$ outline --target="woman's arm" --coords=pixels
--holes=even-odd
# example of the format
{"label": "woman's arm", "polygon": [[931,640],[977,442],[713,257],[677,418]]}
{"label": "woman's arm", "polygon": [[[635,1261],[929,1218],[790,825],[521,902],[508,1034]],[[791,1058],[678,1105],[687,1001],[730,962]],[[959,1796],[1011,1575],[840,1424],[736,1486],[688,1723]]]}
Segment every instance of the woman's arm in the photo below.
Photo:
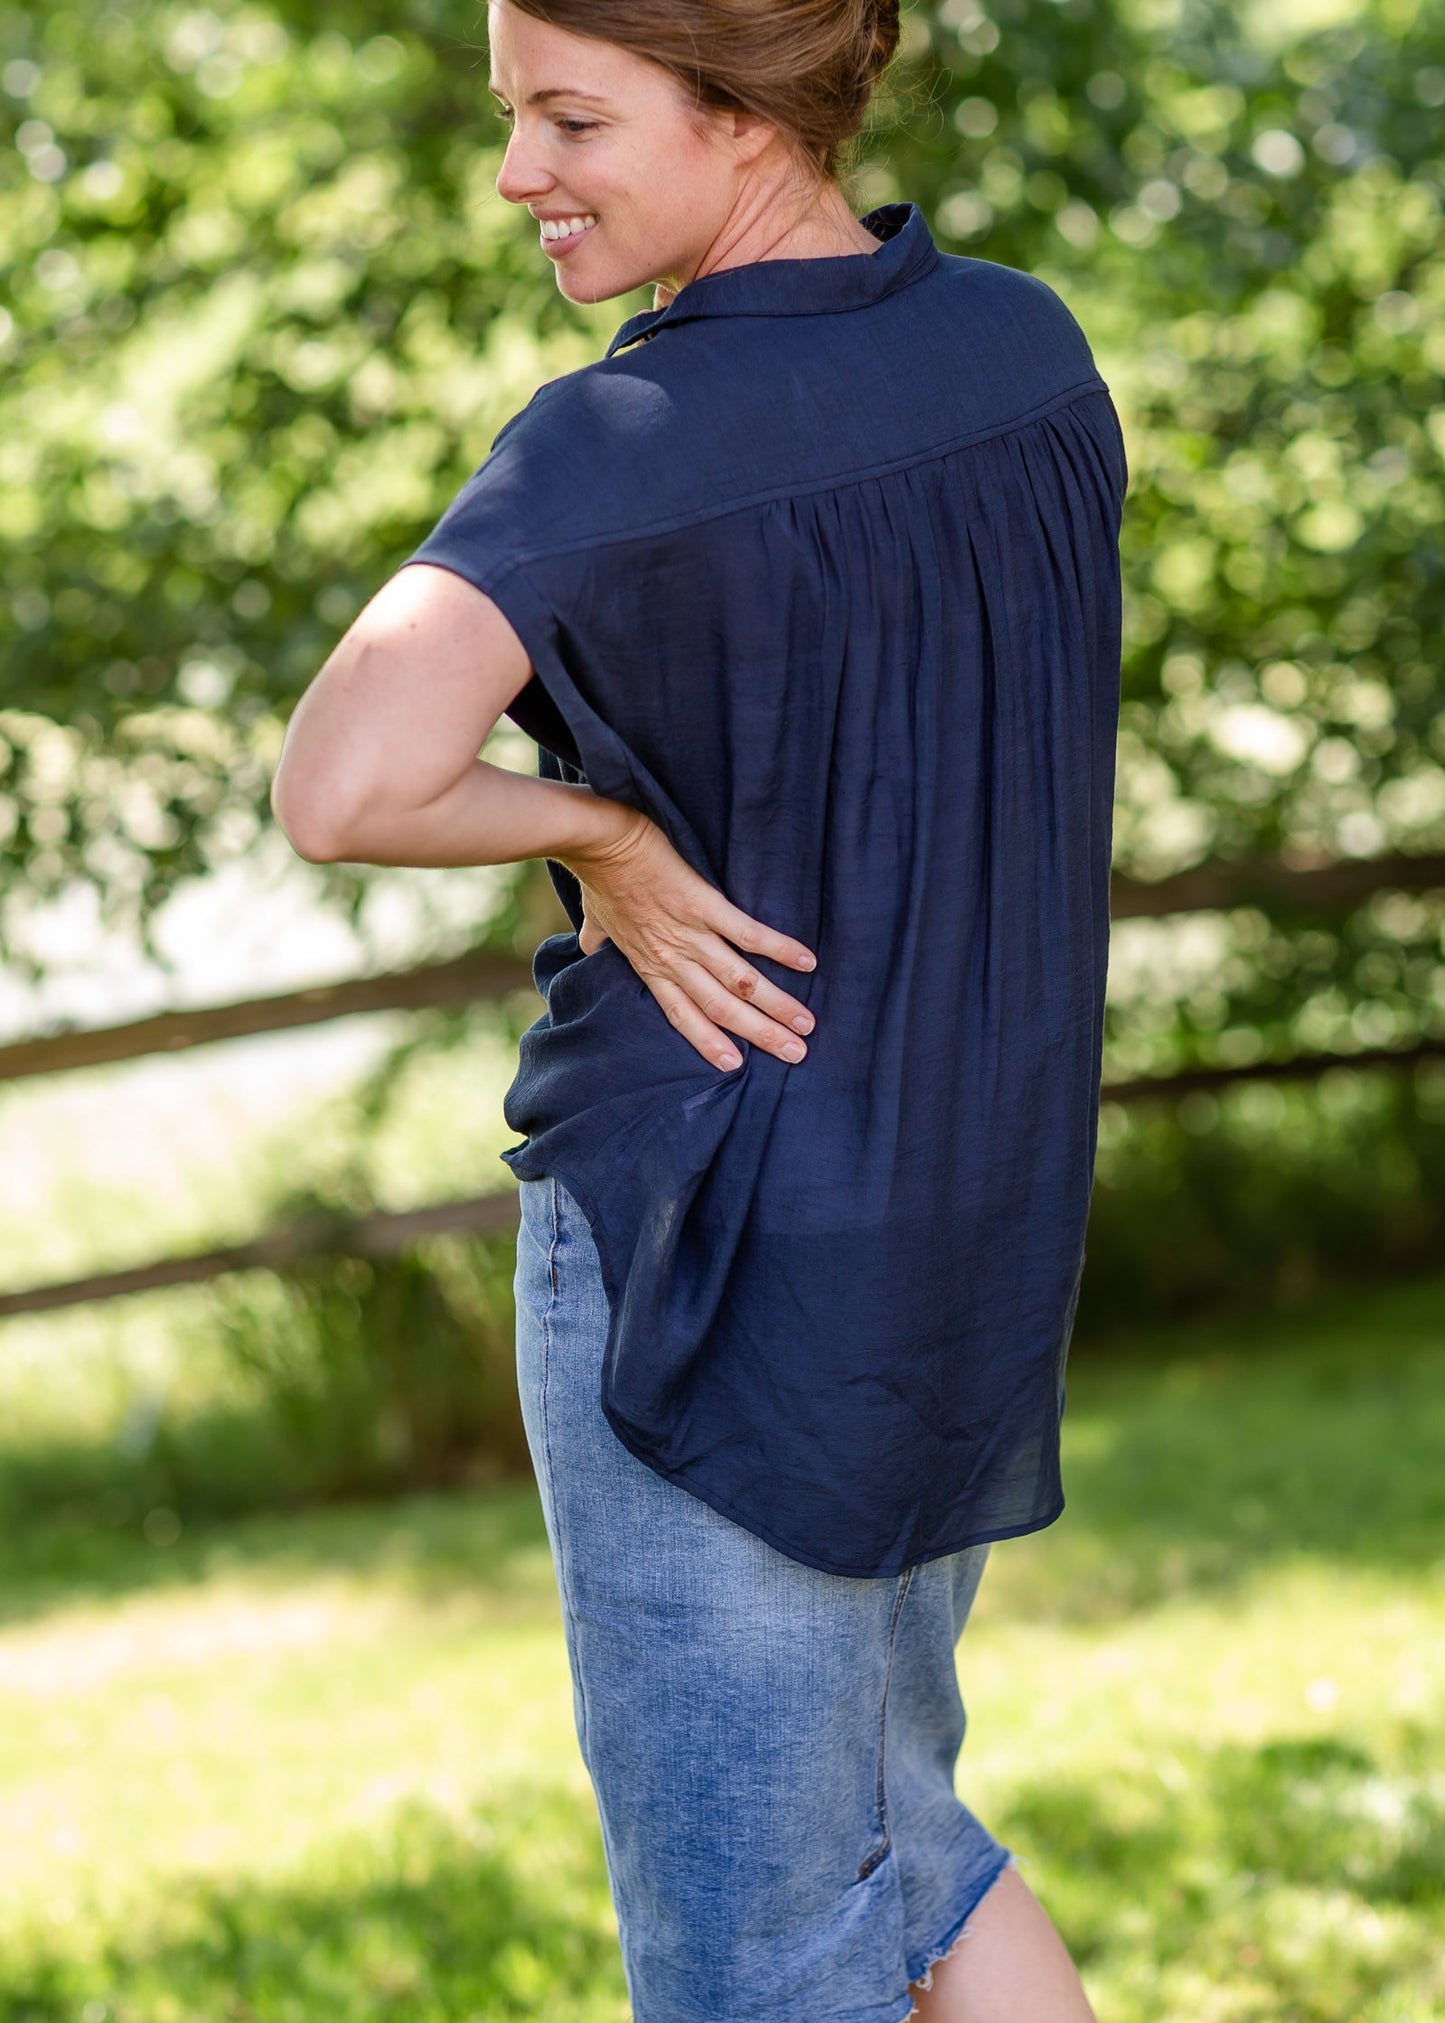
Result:
{"label": "woman's arm", "polygon": [[476,754],[533,671],[524,646],[495,603],[449,570],[418,562],[401,569],[364,608],[302,697],[291,719],[272,789],[272,809],[295,849],[310,860],[435,867],[503,863],[547,856],[569,867],[582,885],[587,918],[580,944],[586,954],[611,937],[648,984],[667,1016],[701,1054],[725,1068],[739,1065],[721,1027],[791,1060],[812,1015],[737,954],[740,947],[803,970],[814,966],[804,945],[743,914],[686,863],[646,815],[577,785],[522,776],[482,761]]}
{"label": "woman's arm", "polygon": [[476,755],[532,672],[524,647],[496,605],[450,571],[419,563],[399,571],[362,611],[306,691],[292,716],[272,789],[272,809],[298,853],[312,860],[437,867],[498,863],[586,850],[616,837],[617,805],[566,783],[530,779],[487,764]]}

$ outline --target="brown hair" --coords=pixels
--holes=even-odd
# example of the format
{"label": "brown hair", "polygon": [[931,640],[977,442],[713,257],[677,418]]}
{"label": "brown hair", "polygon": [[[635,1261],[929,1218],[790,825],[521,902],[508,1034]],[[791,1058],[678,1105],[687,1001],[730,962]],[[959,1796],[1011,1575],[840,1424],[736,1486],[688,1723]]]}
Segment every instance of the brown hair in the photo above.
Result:
{"label": "brown hair", "polygon": [[775,125],[824,179],[834,180],[849,167],[852,145],[864,126],[874,88],[892,59],[899,41],[899,0],[512,0],[519,10],[568,31],[606,41],[653,60],[680,78],[701,110],[746,110]]}

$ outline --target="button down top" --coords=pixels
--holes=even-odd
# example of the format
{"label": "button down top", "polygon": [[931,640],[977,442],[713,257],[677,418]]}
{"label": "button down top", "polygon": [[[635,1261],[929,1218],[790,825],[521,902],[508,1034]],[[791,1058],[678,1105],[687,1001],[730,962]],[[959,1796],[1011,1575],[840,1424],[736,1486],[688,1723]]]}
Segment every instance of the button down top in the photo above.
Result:
{"label": "button down top", "polygon": [[799,1561],[835,1573],[880,1577],[971,1544],[1042,1528],[1060,1514],[1059,1425],[1095,1152],[1119,663],[1118,527],[1127,474],[1117,416],[1078,324],[1047,285],[998,263],[940,253],[917,206],[895,203],[867,214],[876,252],[749,263],[692,280],[665,306],[624,321],[602,359],[549,383],[498,433],[488,457],[411,559],[447,566],[494,599],[525,644],[535,672],[508,713],[540,743],[539,770],[641,809],[731,902],[817,951],[814,973],[751,959],[817,1016],[807,1058],[795,1067],[733,1035],[742,1066],[720,1073],[679,1034],[614,943],[580,954],[581,892],[563,866],[548,867],[574,929],[545,939],[534,964],[546,1011],[526,1033],[503,1112],[523,1141],[501,1155],[521,1179],[557,1174],[585,1211],[597,1244],[611,1313],[600,1403],[614,1432],[639,1459]]}

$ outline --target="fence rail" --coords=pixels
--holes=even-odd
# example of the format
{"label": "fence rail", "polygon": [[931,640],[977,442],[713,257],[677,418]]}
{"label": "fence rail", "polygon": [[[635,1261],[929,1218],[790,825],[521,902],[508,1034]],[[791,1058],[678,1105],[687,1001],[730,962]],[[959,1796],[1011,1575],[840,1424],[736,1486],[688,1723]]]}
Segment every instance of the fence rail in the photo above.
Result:
{"label": "fence rail", "polygon": [[484,1196],[447,1202],[404,1213],[373,1213],[360,1218],[302,1220],[276,1227],[248,1243],[154,1261],[145,1265],[0,1294],[0,1319],[90,1303],[142,1292],[204,1282],[238,1271],[282,1268],[307,1258],[331,1255],[374,1257],[397,1255],[428,1235],[512,1230],[517,1222],[517,1191],[510,1187]]}
{"label": "fence rail", "polygon": [[[534,990],[530,962],[504,954],[476,951],[451,960],[218,1006],[168,1012],[104,1028],[66,1031],[0,1045],[0,1081],[65,1072],[367,1013],[479,1001]],[[286,1268],[312,1256],[392,1256],[430,1235],[511,1230],[517,1221],[516,1190],[508,1188],[403,1213],[373,1213],[358,1218],[314,1217],[280,1225],[245,1243],[0,1294],[0,1320],[186,1284],[203,1283],[237,1271]],[[1341,862],[1306,869],[1272,861],[1203,866],[1153,884],[1116,875],[1110,888],[1113,918],[1163,917],[1176,912],[1217,910],[1248,904],[1300,912],[1339,911],[1384,890],[1420,891],[1445,886],[1445,854]],[[1103,1085],[1100,1101],[1125,1104],[1172,1099],[1245,1081],[1313,1080],[1335,1068],[1403,1070],[1445,1056],[1445,1037],[1402,1048],[1373,1048],[1349,1054],[1304,1053],[1284,1060],[1189,1068],[1163,1077],[1143,1076]]]}
{"label": "fence rail", "polygon": [[[307,1026],[350,1015],[487,1000],[533,989],[530,963],[521,958],[478,950],[455,959],[223,1005],[173,1011],[107,1027],[64,1031],[0,1045],[0,1082],[45,1075],[188,1049],[214,1042]],[[1218,910],[1250,904],[1308,912],[1336,912],[1384,890],[1420,891],[1445,886],[1445,854],[1346,861],[1305,869],[1266,859],[1235,865],[1205,865],[1154,883],[1115,875],[1110,889],[1113,918],[1163,917],[1176,912]]]}
{"label": "fence rail", "polygon": [[1175,912],[1221,910],[1253,904],[1267,911],[1340,912],[1384,890],[1419,891],[1445,887],[1445,852],[1336,861],[1307,868],[1265,858],[1227,864],[1205,864],[1154,882],[1115,876],[1111,888],[1111,910],[1115,918],[1163,916]]}
{"label": "fence rail", "polygon": [[517,990],[534,990],[530,964],[519,958],[478,951],[452,960],[217,1006],[172,1011],[108,1027],[65,1031],[0,1045],[0,1081],[21,1079],[184,1050],[213,1042],[303,1027],[355,1014],[430,1007],[501,997]]}
{"label": "fence rail", "polygon": [[1445,1038],[1428,1039],[1406,1047],[1377,1047],[1346,1053],[1302,1053],[1282,1059],[1235,1065],[1203,1066],[1179,1070],[1164,1076],[1144,1076],[1103,1085],[1100,1101],[1127,1104],[1153,1099],[1176,1099],[1189,1093],[1208,1092],[1246,1081],[1283,1082],[1315,1080],[1337,1069],[1383,1069],[1406,1070],[1436,1059],[1445,1059]]}
{"label": "fence rail", "polygon": [[[515,1187],[402,1213],[374,1213],[358,1218],[318,1218],[281,1225],[245,1244],[154,1261],[148,1264],[0,1294],[0,1320],[181,1285],[206,1282],[237,1271],[284,1268],[309,1257],[332,1255],[377,1257],[397,1254],[427,1236],[450,1233],[510,1232],[516,1228],[518,1210]],[[1408,1069],[1433,1059],[1445,1059],[1445,1038],[1404,1049],[1372,1049],[1350,1054],[1312,1054],[1242,1066],[1186,1070],[1167,1077],[1141,1077],[1102,1086],[1101,1100],[1128,1104],[1210,1090],[1241,1081],[1294,1081],[1317,1077],[1333,1069]]]}

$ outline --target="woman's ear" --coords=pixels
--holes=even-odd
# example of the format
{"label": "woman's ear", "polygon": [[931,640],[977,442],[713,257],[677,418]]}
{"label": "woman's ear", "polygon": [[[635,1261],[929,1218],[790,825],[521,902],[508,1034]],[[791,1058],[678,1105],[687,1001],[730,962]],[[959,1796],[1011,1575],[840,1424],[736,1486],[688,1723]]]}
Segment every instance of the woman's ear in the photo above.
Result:
{"label": "woman's ear", "polygon": [[739,108],[730,111],[725,117],[732,123],[730,139],[736,158],[742,162],[750,162],[757,158],[777,135],[778,129],[774,123],[748,110]]}

